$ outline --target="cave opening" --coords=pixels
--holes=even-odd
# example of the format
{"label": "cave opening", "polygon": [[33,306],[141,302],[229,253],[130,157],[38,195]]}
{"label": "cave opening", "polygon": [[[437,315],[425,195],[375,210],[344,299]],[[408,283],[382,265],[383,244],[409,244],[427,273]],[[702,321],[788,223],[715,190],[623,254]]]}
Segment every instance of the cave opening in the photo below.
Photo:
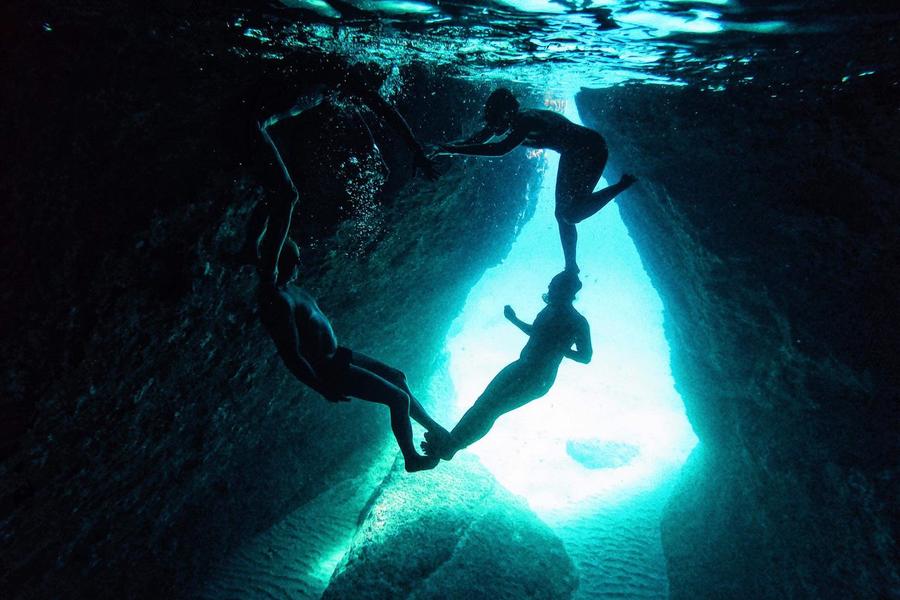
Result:
{"label": "cave opening", "polygon": [[[596,597],[620,592],[632,597],[665,597],[668,587],[659,529],[662,510],[682,465],[697,442],[671,375],[668,344],[663,331],[663,306],[614,203],[579,225],[579,262],[584,285],[574,305],[590,322],[595,357],[587,366],[564,360],[552,390],[544,397],[501,417],[487,436],[468,448],[506,489],[519,496],[561,537],[578,570],[581,581],[577,597]],[[551,277],[561,269],[562,257],[553,209],[558,154],[533,152],[528,156],[544,171],[534,215],[521,230],[503,263],[487,271],[469,293],[464,309],[451,326],[446,345],[452,400],[444,418],[454,424],[499,370],[516,359],[527,338],[503,317],[503,306],[509,303],[526,322],[544,307],[542,296]],[[580,122],[572,95],[545,102],[575,122]],[[615,202],[627,202],[634,188]]]}

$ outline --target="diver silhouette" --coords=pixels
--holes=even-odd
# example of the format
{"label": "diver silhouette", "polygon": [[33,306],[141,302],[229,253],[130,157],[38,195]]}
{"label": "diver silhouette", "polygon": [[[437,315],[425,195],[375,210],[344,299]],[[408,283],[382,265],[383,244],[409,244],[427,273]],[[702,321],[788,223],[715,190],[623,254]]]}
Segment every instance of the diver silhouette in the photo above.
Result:
{"label": "diver silhouette", "polygon": [[391,428],[404,458],[406,471],[413,472],[435,468],[438,457],[421,456],[414,447],[410,416],[428,430],[447,435],[446,431],[431,418],[411,392],[404,373],[377,360],[339,345],[330,322],[320,309],[312,295],[292,283],[297,271],[299,248],[289,237],[285,242],[279,260],[277,280],[271,281],[261,277],[258,290],[259,317],[273,340],[284,363],[296,378],[332,402],[348,401],[350,396],[385,405],[390,409]]}
{"label": "diver silhouette", "polygon": [[582,285],[576,274],[571,271],[565,271],[553,277],[544,296],[547,306],[539,312],[532,325],[521,321],[509,305],[504,307],[504,316],[530,337],[519,359],[508,365],[497,374],[474,404],[464,415],[450,433],[437,428],[426,433],[422,448],[428,455],[450,460],[457,451],[470,445],[485,436],[500,416],[545,395],[552,386],[563,358],[568,358],[583,364],[589,363],[592,356],[589,323],[571,304]]}
{"label": "diver silhouette", "polygon": [[[305,193],[318,194],[321,187],[339,179],[342,175],[334,172],[338,159],[323,146],[334,147],[342,142],[374,153],[383,171],[387,171],[370,128],[360,109],[364,107],[397,132],[412,153],[414,168],[432,181],[438,177],[433,161],[428,157],[407,123],[397,110],[381,97],[378,91],[387,77],[387,72],[375,63],[358,63],[348,68],[340,64],[323,69],[318,82],[306,88],[306,94],[286,94],[282,91],[257,101],[256,135],[252,137],[251,161],[254,177],[266,192],[256,205],[248,221],[245,240],[241,248],[232,258],[243,264],[256,264],[262,277],[274,281],[280,252],[290,230],[291,218],[300,195],[298,184]],[[310,131],[320,131],[328,117],[315,110],[327,104],[336,112],[351,113],[355,130],[354,135],[338,139],[317,139]],[[281,145],[288,145],[306,160],[289,169]],[[281,123],[296,121],[294,125],[274,140],[272,133]],[[352,152],[353,148],[337,148],[345,157]],[[291,171],[302,170],[296,185]],[[280,113],[274,108],[280,104]]]}
{"label": "diver silhouette", "polygon": [[[596,213],[637,180],[634,176],[626,174],[614,185],[594,191],[604,169],[608,156],[605,140],[598,132],[570,121],[558,113],[547,110],[520,110],[518,102],[510,90],[500,87],[490,94],[484,108],[485,127],[463,142],[443,144],[437,154],[460,154],[480,156],[502,156],[521,144],[533,148],[546,148],[559,152],[560,156],[556,186],[556,216],[567,270],[579,272],[576,259],[577,231],[575,225]],[[489,142],[491,138],[505,134],[502,140]]]}

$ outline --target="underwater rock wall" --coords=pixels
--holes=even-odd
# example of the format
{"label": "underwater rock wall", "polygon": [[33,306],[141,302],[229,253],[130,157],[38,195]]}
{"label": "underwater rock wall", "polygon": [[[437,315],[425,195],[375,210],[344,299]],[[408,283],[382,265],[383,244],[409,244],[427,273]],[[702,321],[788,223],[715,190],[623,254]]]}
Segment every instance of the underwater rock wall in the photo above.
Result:
{"label": "underwater rock wall", "polygon": [[[268,528],[297,506],[365,469],[371,454],[391,442],[386,410],[359,402],[335,406],[303,390],[280,363],[254,312],[254,272],[224,264],[222,253],[235,250],[257,191],[244,166],[253,96],[261,85],[288,90],[317,76],[301,54],[284,61],[268,60],[253,48],[234,53],[232,44],[251,43],[216,19],[156,11],[124,17],[111,11],[102,20],[89,8],[43,14],[38,3],[18,11],[14,35],[6,36],[3,138],[16,146],[5,158],[0,188],[4,201],[0,224],[4,250],[4,317],[0,486],[0,585],[6,597],[170,597],[190,590],[208,567],[252,535]],[[334,235],[304,243],[303,283],[317,295],[343,342],[406,369],[414,388],[428,375],[447,328],[482,271],[503,257],[526,212],[534,166],[521,153],[497,160],[455,164],[437,185],[416,178],[396,138],[383,141],[393,176],[393,193],[379,201],[377,232],[360,242],[360,226],[351,218],[330,224]],[[463,96],[483,97],[481,90],[444,76],[410,71],[404,73],[410,90],[426,87],[433,93],[426,107],[402,95],[394,100],[426,142],[450,138],[471,127],[445,107]],[[310,203],[327,199],[304,198],[298,219]]]}
{"label": "underwater rock wall", "polygon": [[674,378],[701,443],[691,456],[662,523],[672,598],[882,598],[898,593],[897,521],[891,518],[897,495],[897,402],[900,397],[900,269],[900,206],[898,88],[879,75],[835,85],[797,89],[750,84],[718,92],[687,88],[647,86],[581,91],[577,99],[583,122],[601,131],[609,141],[612,182],[623,172],[634,172],[643,182],[617,202],[665,307]]}
{"label": "underwater rock wall", "polygon": [[452,463],[411,480],[397,461],[393,471],[374,492],[347,553],[340,563],[323,595],[323,600],[401,598],[418,599],[470,598],[508,600],[551,598],[561,600],[571,597],[578,584],[576,569],[557,535],[535,515],[523,500],[505,490],[474,456],[462,454]]}

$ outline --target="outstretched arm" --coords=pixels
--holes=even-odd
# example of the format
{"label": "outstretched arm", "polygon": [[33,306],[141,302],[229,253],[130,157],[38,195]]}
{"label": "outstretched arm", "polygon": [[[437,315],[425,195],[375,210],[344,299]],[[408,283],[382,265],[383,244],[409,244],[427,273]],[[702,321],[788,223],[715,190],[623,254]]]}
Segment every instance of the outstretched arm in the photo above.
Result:
{"label": "outstretched arm", "polygon": [[575,343],[575,350],[569,349],[564,352],[564,356],[570,359],[583,364],[588,364],[591,360],[593,351],[591,341],[589,324],[585,318],[581,317],[576,334]]}
{"label": "outstretched arm", "polygon": [[458,142],[450,142],[450,144],[458,144],[462,145],[469,144],[480,144],[495,136],[495,132],[488,127],[484,127],[472,135]]}
{"label": "outstretched arm", "polygon": [[506,154],[512,150],[524,141],[527,135],[526,128],[516,127],[504,138],[496,142],[488,143],[460,144],[448,144],[440,146],[442,150],[449,153],[479,156],[501,156]]}
{"label": "outstretched arm", "polygon": [[390,125],[402,138],[409,149],[413,154],[416,167],[422,169],[423,173],[430,179],[436,179],[436,173],[432,164],[426,155],[423,147],[416,138],[408,124],[398,111],[378,94],[367,90],[359,90],[358,92],[370,108]]}
{"label": "outstretched arm", "polygon": [[504,316],[513,324],[527,335],[531,337],[533,330],[533,325],[525,322],[518,318],[514,310],[508,304],[504,308]]}

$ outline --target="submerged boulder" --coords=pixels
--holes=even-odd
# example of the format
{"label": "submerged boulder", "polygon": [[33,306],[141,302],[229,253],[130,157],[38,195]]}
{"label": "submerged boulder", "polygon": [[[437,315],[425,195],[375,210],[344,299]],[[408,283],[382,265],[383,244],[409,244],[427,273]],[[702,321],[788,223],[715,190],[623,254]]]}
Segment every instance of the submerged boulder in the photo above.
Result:
{"label": "submerged boulder", "polygon": [[505,490],[473,456],[462,454],[451,464],[442,464],[434,471],[413,475],[405,474],[399,462],[373,495],[349,550],[335,572],[322,599],[410,598],[419,599],[470,598],[513,599],[536,598],[570,598],[577,586],[577,577],[573,564],[557,536],[529,510],[524,501]]}

